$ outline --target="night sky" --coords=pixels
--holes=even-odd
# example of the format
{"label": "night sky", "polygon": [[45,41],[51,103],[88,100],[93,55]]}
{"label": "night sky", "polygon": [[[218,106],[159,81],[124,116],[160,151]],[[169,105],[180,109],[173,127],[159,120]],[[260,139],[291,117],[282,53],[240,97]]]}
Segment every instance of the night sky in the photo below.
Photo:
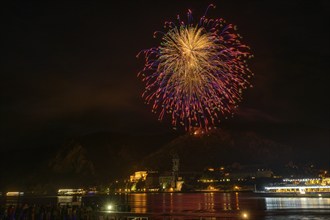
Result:
{"label": "night sky", "polygon": [[151,113],[150,106],[145,105],[141,97],[143,90],[143,84],[137,77],[137,72],[143,68],[143,60],[135,57],[140,50],[159,45],[159,40],[153,38],[153,31],[163,30],[163,23],[167,20],[175,20],[177,14],[185,15],[188,8],[192,10],[195,19],[199,18],[204,12],[209,3],[214,3],[217,7],[208,13],[209,17],[221,17],[238,26],[238,31],[243,37],[243,42],[251,47],[255,57],[248,62],[256,77],[251,81],[254,87],[245,92],[236,117],[226,120],[221,126],[232,129],[254,131],[278,140],[306,148],[325,149],[329,148],[329,101],[328,97],[329,79],[329,34],[330,6],[329,1],[251,1],[224,0],[220,1],[137,1],[133,4],[123,0],[118,4],[76,1],[72,2],[53,1],[40,3],[24,1],[13,1],[2,7],[3,23],[2,27],[1,66],[0,145],[1,151],[20,148],[60,146],[65,140],[72,137],[101,131],[120,132],[135,134],[148,134],[173,132],[169,122],[158,122],[157,116]]}

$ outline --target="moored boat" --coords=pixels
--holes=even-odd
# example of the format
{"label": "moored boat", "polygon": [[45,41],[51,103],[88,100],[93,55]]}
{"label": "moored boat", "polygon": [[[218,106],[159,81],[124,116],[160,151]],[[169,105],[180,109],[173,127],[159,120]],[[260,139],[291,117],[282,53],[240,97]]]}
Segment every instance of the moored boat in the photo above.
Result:
{"label": "moored boat", "polygon": [[307,186],[285,185],[287,186],[271,186],[265,187],[265,190],[261,191],[255,191],[257,194],[265,196],[284,196],[313,197],[330,197],[330,186],[313,185]]}
{"label": "moored boat", "polygon": [[262,190],[255,190],[254,192],[259,195],[264,196],[269,196],[300,197],[330,197],[330,185],[328,184],[328,180],[320,179],[284,179],[282,183],[278,183],[270,185],[264,186]]}

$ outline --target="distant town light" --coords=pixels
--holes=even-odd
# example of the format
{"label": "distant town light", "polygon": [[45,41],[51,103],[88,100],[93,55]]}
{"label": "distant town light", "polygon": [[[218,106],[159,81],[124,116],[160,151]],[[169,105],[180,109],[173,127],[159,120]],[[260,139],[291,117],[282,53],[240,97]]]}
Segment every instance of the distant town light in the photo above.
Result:
{"label": "distant town light", "polygon": [[248,213],[247,212],[243,212],[242,215],[242,216],[244,219],[248,219]]}
{"label": "distant town light", "polygon": [[107,205],[107,210],[112,210],[113,208],[114,207],[110,204]]}
{"label": "distant town light", "polygon": [[8,192],[7,191],[6,196],[20,196],[24,195],[24,192]]}

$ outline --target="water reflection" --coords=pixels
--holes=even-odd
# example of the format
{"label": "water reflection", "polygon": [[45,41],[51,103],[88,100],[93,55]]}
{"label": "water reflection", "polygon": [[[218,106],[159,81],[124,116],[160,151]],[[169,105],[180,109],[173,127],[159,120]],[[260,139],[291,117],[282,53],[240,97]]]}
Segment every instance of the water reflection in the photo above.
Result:
{"label": "water reflection", "polygon": [[[11,205],[18,207],[27,204],[31,207],[37,206],[63,209],[68,205],[86,213],[88,207],[97,212],[102,211],[102,207],[110,201],[114,204],[129,204],[132,213],[153,217],[151,219],[187,219],[216,219],[265,219],[269,220],[292,219],[328,219],[322,217],[330,215],[330,198],[271,198],[257,197],[251,193],[221,193],[207,192],[205,193],[141,193],[120,195],[76,197],[70,196],[36,197],[1,197],[1,205],[7,208]],[[247,213],[245,217],[243,213]],[[78,206],[71,206],[74,204]]]}
{"label": "water reflection", "polygon": [[236,210],[237,210],[241,209],[239,207],[239,196],[238,198],[239,193],[237,191],[235,194],[235,200]]}
{"label": "water reflection", "polygon": [[231,194],[229,193],[223,193],[223,210],[232,210],[231,205]]}
{"label": "water reflection", "polygon": [[67,205],[80,206],[82,201],[82,197],[80,196],[57,196],[57,204],[61,206],[63,205]]}
{"label": "water reflection", "polygon": [[145,193],[140,193],[136,194],[131,194],[130,196],[130,200],[133,202],[134,206],[132,206],[132,210],[130,211],[137,213],[146,213],[147,211],[147,194]]}
{"label": "water reflection", "polygon": [[131,211],[135,213],[167,213],[190,212],[203,212],[214,213],[220,211],[225,211],[240,210],[240,204],[239,193],[215,193],[212,192],[208,193],[167,193],[131,194],[129,198],[129,203],[131,207]]}
{"label": "water reflection", "polygon": [[266,208],[267,210],[278,209],[329,209],[330,207],[330,198],[265,198],[266,204]]}
{"label": "water reflection", "polygon": [[215,206],[215,202],[214,193],[205,193],[204,196],[205,209],[210,211],[213,212],[215,211],[214,206]]}

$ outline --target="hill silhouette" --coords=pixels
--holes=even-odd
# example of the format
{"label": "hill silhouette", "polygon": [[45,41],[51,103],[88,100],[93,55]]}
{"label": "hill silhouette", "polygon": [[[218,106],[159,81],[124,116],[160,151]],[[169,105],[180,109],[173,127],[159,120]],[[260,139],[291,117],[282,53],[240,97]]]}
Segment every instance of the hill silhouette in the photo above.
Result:
{"label": "hill silhouette", "polygon": [[[238,163],[243,164],[263,164],[275,170],[291,161],[310,161],[309,151],[305,149],[299,149],[264,137],[254,132],[236,131],[218,129],[202,135],[195,135],[191,133],[187,133],[180,136],[176,133],[149,135],[131,135],[122,133],[104,132],[79,136],[67,141],[60,147],[56,149],[35,149],[23,150],[21,154],[17,151],[9,153],[17,155],[16,159],[27,161],[25,167],[14,167],[15,163],[2,175],[5,180],[1,182],[0,189],[10,189],[6,186],[11,186],[11,190],[19,189],[41,191],[48,189],[56,189],[62,187],[75,187],[99,185],[106,185],[117,179],[126,178],[136,170],[151,170],[166,171],[171,170],[173,153],[178,155],[180,160],[180,171],[200,171],[208,167],[216,167]],[[10,164],[11,160],[6,157],[2,162],[4,168],[4,164]]]}
{"label": "hill silhouette", "polygon": [[150,169],[163,170],[167,170],[171,169],[171,159],[173,154],[177,154],[180,159],[180,166],[182,170],[187,171],[201,170],[206,167],[211,166],[216,167],[222,165],[235,163],[248,164],[266,164],[270,165],[284,163],[291,160],[288,155],[292,155],[292,147],[282,144],[276,142],[260,136],[253,132],[231,132],[219,129],[204,135],[195,135],[191,133],[179,137],[173,140],[157,151],[144,158],[142,164],[140,165]]}

